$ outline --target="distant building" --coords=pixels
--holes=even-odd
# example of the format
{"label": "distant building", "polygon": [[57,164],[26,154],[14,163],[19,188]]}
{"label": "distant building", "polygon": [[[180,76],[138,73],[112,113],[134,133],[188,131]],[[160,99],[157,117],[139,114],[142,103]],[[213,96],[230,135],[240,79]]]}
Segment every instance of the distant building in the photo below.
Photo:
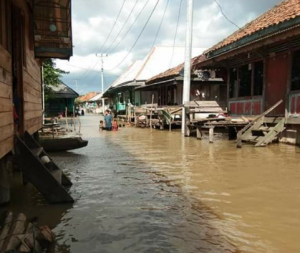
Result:
{"label": "distant building", "polygon": [[[144,86],[147,80],[167,70],[176,66],[184,61],[184,55],[185,51],[184,47],[165,47],[154,47],[144,60],[139,60],[133,63],[105,92],[104,96],[109,98],[109,102],[112,109],[118,112],[126,110],[126,106],[129,102],[133,105],[140,105],[146,103],[151,103],[152,91],[142,91],[136,88]],[[205,50],[197,47],[194,51],[194,55],[197,55]],[[156,104],[158,100],[157,93],[154,91],[154,97]]]}
{"label": "distant building", "polygon": [[56,116],[61,113],[65,113],[67,107],[68,114],[72,114],[73,113],[73,109],[75,105],[75,99],[79,97],[78,93],[65,84],[62,83],[57,86],[48,86],[48,91],[46,95],[45,112],[46,116]]}

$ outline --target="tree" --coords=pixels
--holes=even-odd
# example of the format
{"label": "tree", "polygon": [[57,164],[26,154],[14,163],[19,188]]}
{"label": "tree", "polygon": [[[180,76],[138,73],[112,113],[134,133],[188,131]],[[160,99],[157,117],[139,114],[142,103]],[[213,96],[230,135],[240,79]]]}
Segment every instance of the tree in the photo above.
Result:
{"label": "tree", "polygon": [[60,78],[61,78],[63,74],[68,74],[68,72],[66,72],[58,68],[56,68],[56,64],[54,63],[52,59],[48,59],[43,62],[44,71],[44,80],[45,86],[56,86],[60,83],[62,82]]}
{"label": "tree", "polygon": [[61,78],[63,74],[67,74],[70,72],[67,72],[58,68],[56,68],[56,64],[54,63],[52,59],[46,59],[43,64],[44,85],[45,91],[45,100],[47,100],[51,94],[52,91],[51,86],[57,86],[62,82]]}

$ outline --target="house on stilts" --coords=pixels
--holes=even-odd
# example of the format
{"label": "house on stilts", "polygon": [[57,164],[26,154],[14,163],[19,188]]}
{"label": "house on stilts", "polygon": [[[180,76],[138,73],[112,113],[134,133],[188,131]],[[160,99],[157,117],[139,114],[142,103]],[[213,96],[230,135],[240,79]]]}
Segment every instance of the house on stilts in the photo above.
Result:
{"label": "house on stilts", "polygon": [[[285,126],[280,128],[280,141],[295,144],[300,144],[300,2],[297,0],[284,0],[273,8],[256,19],[243,27],[222,41],[205,52],[204,56],[200,56],[193,62],[193,68],[197,70],[215,70],[220,71],[227,76],[227,86],[228,110],[232,116],[242,116],[251,118],[261,114],[271,108],[273,109],[264,118],[264,124],[273,123],[275,125],[283,120]],[[283,100],[276,108],[272,108],[277,102]]]}
{"label": "house on stilts", "polygon": [[42,79],[42,67],[43,59],[50,58],[69,59],[72,55],[71,3],[71,0],[0,0],[0,204],[5,203],[9,201],[9,183],[7,177],[7,170],[9,158],[15,151],[15,139],[28,134],[33,135],[39,131],[42,127],[43,122]]}

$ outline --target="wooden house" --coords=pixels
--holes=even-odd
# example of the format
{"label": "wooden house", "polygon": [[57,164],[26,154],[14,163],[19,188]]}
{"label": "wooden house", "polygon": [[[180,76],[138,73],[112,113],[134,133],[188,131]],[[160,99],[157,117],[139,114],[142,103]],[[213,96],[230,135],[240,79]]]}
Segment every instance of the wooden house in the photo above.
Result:
{"label": "wooden house", "polygon": [[44,58],[52,58],[69,59],[72,54],[71,0],[0,0],[0,161],[2,164],[2,158],[12,151],[14,147],[14,133],[17,132],[22,136],[26,130],[31,134],[36,133],[42,126],[42,117],[43,111],[42,104],[42,82],[41,67]]}
{"label": "wooden house", "polygon": [[[158,99],[157,92],[149,90],[136,89],[145,85],[147,80],[169,69],[174,67],[183,62],[184,59],[185,47],[167,47],[161,46],[159,47],[154,47],[148,55],[142,60],[135,61],[107,90],[104,94],[104,96],[110,98],[110,106],[117,112],[121,112],[126,110],[126,105],[130,103],[130,104],[137,106],[148,103],[148,104],[152,102],[152,94],[154,94],[154,102],[157,103]],[[194,54],[197,55],[205,50],[201,48],[195,48]]]}
{"label": "wooden house", "polygon": [[[184,68],[184,64],[181,64],[176,67],[159,74],[146,81],[145,85],[136,89],[142,92],[148,91],[157,94],[157,102],[159,107],[167,106],[171,106],[182,105],[183,97]],[[208,101],[216,101],[220,103],[226,104],[227,100],[226,91],[227,90],[225,79],[221,71],[217,71],[219,72],[208,70],[210,71],[195,71],[192,73],[191,84],[191,100]]]}
{"label": "wooden house", "polygon": [[50,86],[48,87],[47,98],[45,102],[45,116],[49,117],[50,116],[57,116],[61,113],[65,113],[66,107],[67,109],[68,115],[72,115],[73,113],[74,108],[75,104],[75,99],[79,97],[78,93],[76,92],[71,88],[62,82],[61,84],[60,84],[56,86]]}
{"label": "wooden house", "polygon": [[283,103],[270,113],[269,116],[286,117],[286,122],[287,130],[282,137],[282,140],[293,143],[300,143],[300,27],[300,2],[297,0],[285,0],[273,8],[231,35],[205,52],[205,58],[202,56],[195,60],[194,65],[194,69],[218,69],[228,74],[227,85],[228,107],[232,115],[247,116],[258,115],[265,111],[282,99]]}

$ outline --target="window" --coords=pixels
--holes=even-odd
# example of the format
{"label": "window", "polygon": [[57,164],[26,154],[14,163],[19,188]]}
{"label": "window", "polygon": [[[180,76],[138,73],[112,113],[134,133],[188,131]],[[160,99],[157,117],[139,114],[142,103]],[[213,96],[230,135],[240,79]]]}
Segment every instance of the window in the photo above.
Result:
{"label": "window", "polygon": [[252,75],[252,68],[250,63],[239,68],[239,97],[242,97],[251,96]]}
{"label": "window", "polygon": [[254,65],[254,80],[253,95],[256,96],[261,96],[263,93],[264,75],[264,65],[263,61],[259,61],[261,62],[256,62]]}
{"label": "window", "polygon": [[230,69],[230,81],[229,94],[230,98],[232,98],[236,97],[237,81],[238,81],[237,77],[238,79],[237,73],[237,69]]}
{"label": "window", "polygon": [[300,90],[300,51],[298,51],[293,54],[292,70],[291,83],[291,91]]}

